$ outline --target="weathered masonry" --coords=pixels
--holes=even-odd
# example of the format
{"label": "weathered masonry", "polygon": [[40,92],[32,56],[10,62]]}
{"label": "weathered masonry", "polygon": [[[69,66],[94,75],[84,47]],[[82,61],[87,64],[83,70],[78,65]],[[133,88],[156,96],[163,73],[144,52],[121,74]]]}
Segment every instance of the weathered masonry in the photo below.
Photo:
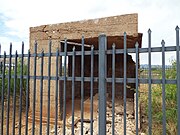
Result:
{"label": "weathered masonry", "polygon": [[[48,43],[50,39],[52,42],[51,52],[55,52],[58,48],[62,53],[64,50],[64,41],[67,37],[67,50],[72,52],[72,48],[75,46],[76,51],[81,51],[81,39],[82,35],[84,36],[85,50],[90,50],[92,45],[94,45],[95,50],[98,50],[98,35],[101,33],[105,33],[107,36],[107,49],[111,49],[114,42],[116,44],[116,48],[121,49],[123,48],[123,40],[124,32],[128,33],[127,34],[127,48],[134,48],[136,42],[138,42],[141,48],[142,33],[138,33],[138,14],[126,14],[128,15],[115,16],[103,18],[95,19],[64,23],[48,25],[44,25],[30,28],[30,51],[34,53],[34,43],[36,40],[38,44],[37,49],[37,53],[41,53],[43,48],[44,53],[48,53]],[[127,78],[135,78],[135,63],[130,55],[127,54]],[[116,72],[116,77],[123,78],[123,54],[118,54],[120,55],[116,55],[116,66],[115,64]],[[47,113],[48,91],[48,81],[43,79],[43,113],[44,117]],[[50,83],[50,100],[51,108],[50,106],[51,113],[51,117],[55,116],[54,115],[55,93],[55,81],[51,80]],[[60,70],[59,74],[62,74],[63,70],[63,66],[68,66],[67,76],[71,76],[72,62],[72,57],[68,57],[67,65],[64,65],[62,58],[63,57],[59,57],[59,66]],[[36,111],[37,115],[40,107],[40,80],[36,80]],[[90,56],[85,56],[84,59],[85,63],[84,68],[84,76],[86,77],[90,76],[90,71],[91,65],[90,60]],[[77,56],[75,60],[75,77],[81,77],[81,56]],[[112,71],[111,67],[112,63],[111,59],[111,55],[107,55],[107,77],[112,77]],[[127,97],[133,98],[134,92],[135,84],[127,84]],[[30,110],[31,110],[33,103],[34,82],[31,79],[30,84]],[[123,84],[116,84],[116,96],[123,97]],[[79,98],[81,91],[81,86],[80,82],[75,82],[75,98]],[[51,57],[51,76],[55,76],[56,73],[55,68],[56,62],[55,57]],[[48,76],[48,57],[44,58],[43,72],[43,76]],[[94,56],[94,76],[98,78],[98,56]],[[37,58],[36,69],[36,75],[41,77],[41,60]],[[71,92],[72,90],[71,85],[71,81],[67,81],[67,102],[71,97]],[[90,92],[90,83],[86,82],[84,84],[84,89],[85,97],[88,97]],[[60,102],[62,101],[61,97],[63,94],[63,82],[59,81],[59,96]],[[31,59],[31,69],[30,74],[34,76],[34,66],[33,59]],[[111,95],[111,83],[107,83],[107,93]],[[94,93],[98,92],[98,83],[94,83]],[[60,103],[57,105],[60,106]]]}

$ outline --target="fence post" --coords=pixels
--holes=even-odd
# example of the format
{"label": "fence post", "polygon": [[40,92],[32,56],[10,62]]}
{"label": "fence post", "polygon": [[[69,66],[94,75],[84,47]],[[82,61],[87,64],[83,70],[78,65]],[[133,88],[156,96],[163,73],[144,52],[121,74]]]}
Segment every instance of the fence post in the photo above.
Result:
{"label": "fence post", "polygon": [[126,90],[127,81],[127,55],[126,57],[127,53],[127,49],[126,51],[127,45],[127,35],[125,31],[124,34],[124,51],[123,49],[124,54],[123,52],[124,56],[123,59],[124,57],[124,63],[123,61],[124,67],[124,71],[123,69],[124,73],[123,76],[124,78],[123,79],[124,83],[123,81],[124,85],[123,83],[124,89],[123,87],[124,95],[124,135],[126,135],[126,124],[127,126],[126,121],[126,99],[127,95],[126,97],[127,89]]}
{"label": "fence post", "polygon": [[178,115],[177,113],[178,117],[177,115],[178,119],[178,123],[177,121],[178,125],[178,131],[177,129],[179,135],[180,133],[180,122],[179,124],[180,120],[180,68],[179,70],[180,66],[180,56],[179,52],[180,54],[179,50],[180,52],[179,43],[179,27],[177,26],[175,30],[176,30],[176,54],[177,60],[176,58],[177,62],[176,65],[177,63],[177,99],[178,103],[177,101],[178,106],[177,104],[178,108]]}
{"label": "fence post", "polygon": [[106,135],[106,65],[107,67],[106,62],[106,52],[107,42],[107,38],[105,34],[101,34],[100,36],[99,34],[99,40],[98,38],[99,44],[99,87],[98,85],[99,95],[98,93],[99,97],[99,127],[98,131],[99,135]]}
{"label": "fence post", "polygon": [[9,135],[9,117],[10,113],[9,115],[10,111],[10,96],[11,82],[11,70],[12,56],[12,43],[10,43],[9,59],[8,76],[8,82],[7,97],[7,108],[6,123],[6,135]]}
{"label": "fence post", "polygon": [[166,86],[165,85],[166,81],[165,83],[166,78],[165,69],[165,42],[163,39],[161,43],[162,47],[162,110],[163,116],[162,120],[163,124],[163,135],[167,134],[166,133],[166,95],[165,97],[166,93],[166,89],[165,91],[166,87],[165,89]]}
{"label": "fence post", "polygon": [[151,31],[149,28],[148,33],[148,62],[149,66],[148,75],[148,100],[149,98],[148,103],[148,131],[149,135],[153,134],[152,133],[152,97],[151,92],[152,94],[151,85],[151,80],[152,78],[151,73],[152,75],[151,70]]}

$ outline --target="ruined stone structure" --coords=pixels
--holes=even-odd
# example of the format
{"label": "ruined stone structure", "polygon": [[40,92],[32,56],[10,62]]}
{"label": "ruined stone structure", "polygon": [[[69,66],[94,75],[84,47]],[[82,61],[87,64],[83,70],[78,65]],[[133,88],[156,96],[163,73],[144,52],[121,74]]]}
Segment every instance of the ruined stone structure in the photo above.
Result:
{"label": "ruined stone structure", "polygon": [[[64,23],[49,25],[44,25],[36,27],[30,27],[30,50],[32,54],[34,51],[34,43],[36,39],[38,46],[38,53],[41,53],[42,48],[46,54],[48,51],[48,43],[51,38],[52,42],[52,52],[55,52],[58,47],[60,51],[63,51],[63,43],[59,42],[67,38],[69,42],[77,43],[81,43],[81,38],[83,34],[85,38],[85,44],[94,45],[96,51],[98,48],[98,37],[100,33],[105,33],[107,36],[107,48],[110,49],[112,48],[112,44],[115,43],[117,48],[123,48],[123,33],[126,32],[127,34],[127,48],[134,48],[136,42],[138,42],[141,48],[142,33],[138,33],[138,14],[128,14],[126,15],[116,16],[96,19],[73,22]],[[132,59],[131,55],[127,55],[127,77],[131,78],[135,78],[135,63]],[[116,55],[116,77],[120,77],[123,78],[123,55]],[[48,84],[47,80],[43,80],[43,115],[46,115],[47,111],[47,102]],[[50,89],[51,88],[50,94],[51,94],[50,100],[51,108],[51,116],[52,118],[55,110],[55,81],[51,81]],[[40,109],[40,82],[41,81],[37,80],[36,87],[36,112],[38,113]],[[77,55],[76,60],[75,71],[75,76],[80,77],[81,75],[81,57]],[[85,74],[84,72],[85,77],[90,77],[90,56],[85,56]],[[111,55],[107,57],[107,76],[110,77],[112,72],[111,67]],[[123,96],[123,84],[116,84],[116,96]],[[75,82],[75,97],[79,97],[81,88],[80,82]],[[51,76],[55,76],[55,57],[51,57]],[[96,55],[94,59],[95,60],[94,67],[94,76],[97,77],[98,75],[98,58]],[[32,108],[33,86],[33,80],[30,80],[30,109]],[[48,59],[47,56],[44,60],[44,76],[48,76]],[[72,89],[71,86],[71,82],[67,82],[67,99],[71,97],[71,93]],[[84,90],[85,92],[85,96],[89,96],[90,92],[90,83],[85,83]],[[73,46],[76,46],[76,50],[81,50],[81,46],[77,46],[74,44],[68,44],[68,51],[72,51]],[[41,59],[37,58],[37,76],[40,76],[40,65]],[[70,56],[68,59],[68,73],[71,77],[71,67],[72,65]],[[134,93],[134,90],[127,90],[127,97],[133,97]],[[30,74],[33,75],[34,68],[33,63],[34,65],[33,59],[31,59],[31,69]],[[107,92],[111,95],[111,85],[109,82],[107,85]],[[98,90],[98,85],[96,82],[94,85],[94,92],[96,93]],[[63,91],[63,83],[60,82],[59,91]],[[134,88],[135,84],[127,84],[132,88]],[[91,48],[87,46],[84,50],[90,50]],[[62,63],[62,57],[59,58],[60,63]]]}

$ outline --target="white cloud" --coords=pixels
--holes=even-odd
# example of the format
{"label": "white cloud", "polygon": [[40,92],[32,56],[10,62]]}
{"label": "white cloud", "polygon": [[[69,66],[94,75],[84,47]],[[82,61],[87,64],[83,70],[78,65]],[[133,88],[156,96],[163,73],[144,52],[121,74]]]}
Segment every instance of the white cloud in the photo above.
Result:
{"label": "white cloud", "polygon": [[[4,50],[8,56],[9,55],[10,45],[11,43],[12,45],[12,54],[15,54],[16,49],[18,53],[21,53],[22,43],[22,41],[14,41],[10,42],[10,39],[7,37],[0,37],[1,45],[1,50],[0,54],[4,54]],[[28,43],[24,43],[24,53],[27,53],[28,52],[28,48],[29,48],[27,44]]]}

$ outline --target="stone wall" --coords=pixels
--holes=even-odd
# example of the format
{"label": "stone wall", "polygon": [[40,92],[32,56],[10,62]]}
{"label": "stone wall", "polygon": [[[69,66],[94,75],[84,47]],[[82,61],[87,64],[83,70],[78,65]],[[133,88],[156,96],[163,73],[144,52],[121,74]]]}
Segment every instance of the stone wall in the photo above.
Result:
{"label": "stone wall", "polygon": [[138,34],[138,15],[136,14],[128,14],[126,15],[117,16],[101,18],[96,19],[86,20],[74,22],[63,23],[48,25],[44,25],[36,27],[31,27],[30,30],[30,45],[32,45],[35,39],[38,40],[45,40],[52,39],[63,40],[64,38],[71,39],[79,39],[82,35],[83,34],[86,38],[97,37],[100,33],[104,33],[108,36],[122,36],[125,31],[128,35],[132,35],[137,36]]}
{"label": "stone wall", "polygon": [[[66,38],[71,41],[80,42],[81,35],[83,34],[85,38],[85,44],[93,44],[98,49],[98,42],[97,40],[100,33],[105,33],[109,37],[118,37],[113,40],[108,39],[108,46],[111,45],[111,42],[117,41],[117,48],[122,48],[123,44],[123,34],[125,31],[130,38],[127,39],[127,47],[133,46],[134,48],[134,43],[138,40],[141,46],[141,39],[142,35],[139,37],[138,30],[138,14],[128,14],[126,15],[116,16],[96,19],[86,20],[74,22],[63,23],[48,25],[44,25],[30,28],[30,50],[32,54],[34,51],[34,43],[36,39],[38,46],[38,53],[40,53],[43,49],[46,54],[48,51],[48,42],[50,38],[52,41],[52,52],[55,52],[57,48],[62,52],[62,47],[60,41]],[[55,81],[51,80],[50,91],[51,117],[54,117],[55,105]],[[43,115],[45,116],[47,112],[47,103],[48,99],[47,97],[48,89],[48,85],[47,80],[43,80]],[[51,76],[55,76],[55,57],[51,57],[51,63],[48,63],[48,59],[47,56],[44,60],[44,76],[47,76],[48,72],[48,65],[51,64]],[[38,113],[40,109],[40,82],[41,81],[37,80],[36,87],[36,112]],[[40,77],[40,64],[41,58],[37,58],[37,67],[35,70],[34,65],[33,58],[31,58],[30,67],[31,65],[30,75],[33,76],[34,69],[37,73],[36,75]],[[117,71],[117,77],[123,73],[123,69],[118,67],[122,67],[122,58],[117,56]],[[33,80],[30,80],[30,112],[32,109],[32,100],[34,88],[33,85],[34,84]],[[77,57],[76,73],[79,74],[80,70],[80,58]],[[86,62],[85,70],[85,76],[89,76],[88,70],[89,72],[90,67]],[[69,84],[72,82],[67,82],[67,94],[70,95],[71,93],[71,88]],[[80,91],[80,82],[76,82],[76,86],[77,87],[76,91]],[[95,76],[98,75],[98,66],[96,63],[95,66]],[[85,89],[90,89],[89,88],[89,83],[85,83]],[[111,73],[111,69],[112,68],[108,67],[108,75],[112,74]],[[97,91],[98,86],[95,82],[94,91]],[[85,57],[85,61],[87,62],[90,59],[87,57]],[[133,63],[132,60],[128,59],[128,63]],[[60,91],[62,91],[63,86],[60,86]],[[72,46],[68,49],[72,50]],[[61,62],[61,58],[59,58],[59,62]],[[108,85],[108,89],[110,89],[110,85]],[[84,91],[89,93],[89,91],[87,90]],[[95,56],[95,61],[97,62],[96,58]],[[122,70],[119,73],[118,70]],[[133,73],[134,68],[132,68]],[[129,75],[132,73],[128,73]],[[119,89],[121,89],[121,85],[120,87]],[[107,60],[110,61],[112,60]],[[118,89],[118,84],[117,87]]]}

